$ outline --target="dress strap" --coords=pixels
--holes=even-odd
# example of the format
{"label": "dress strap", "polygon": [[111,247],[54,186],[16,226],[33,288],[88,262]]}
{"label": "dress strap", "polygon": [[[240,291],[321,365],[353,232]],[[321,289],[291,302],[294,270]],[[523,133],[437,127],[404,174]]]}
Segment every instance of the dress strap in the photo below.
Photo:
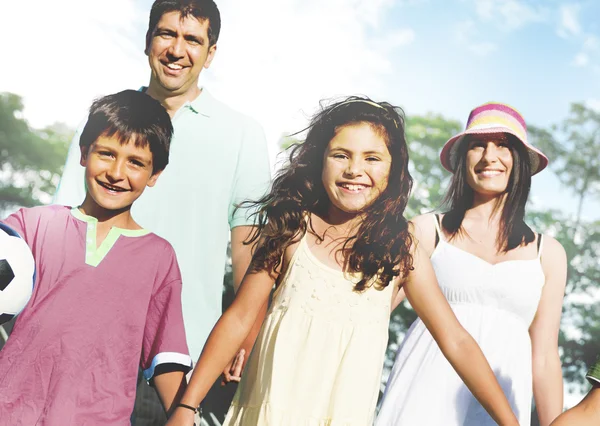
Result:
{"label": "dress strap", "polygon": [[435,244],[436,248],[439,242],[439,241],[444,239],[441,231],[440,224],[440,219],[438,214],[435,214],[433,217],[435,225],[436,233],[436,237]]}
{"label": "dress strap", "polygon": [[543,234],[539,233],[538,234],[538,239],[537,246],[538,254],[537,259],[539,260],[541,257],[543,245]]}

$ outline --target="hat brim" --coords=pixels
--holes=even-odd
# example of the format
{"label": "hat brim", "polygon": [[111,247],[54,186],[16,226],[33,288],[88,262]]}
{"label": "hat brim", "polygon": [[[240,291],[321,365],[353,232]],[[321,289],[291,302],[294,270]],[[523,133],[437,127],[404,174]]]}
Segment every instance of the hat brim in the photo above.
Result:
{"label": "hat brim", "polygon": [[503,127],[491,127],[493,128],[476,129],[472,129],[464,131],[452,137],[444,145],[440,154],[440,160],[443,167],[450,172],[454,174],[457,158],[456,158],[458,147],[465,136],[481,134],[509,134],[514,136],[528,151],[531,165],[531,174],[534,175],[543,170],[548,164],[548,158],[541,151],[522,139],[522,138],[510,129]]}

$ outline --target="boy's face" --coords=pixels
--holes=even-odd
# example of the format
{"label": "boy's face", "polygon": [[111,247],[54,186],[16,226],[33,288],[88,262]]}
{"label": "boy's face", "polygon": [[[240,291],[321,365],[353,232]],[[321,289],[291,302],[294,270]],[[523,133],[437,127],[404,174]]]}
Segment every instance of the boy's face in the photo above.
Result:
{"label": "boy's face", "polygon": [[89,148],[81,147],[81,165],[86,168],[85,177],[87,192],[99,207],[108,210],[121,210],[129,208],[132,204],[143,192],[146,186],[150,187],[155,184],[160,172],[153,173],[153,157],[148,144],[144,147],[136,147],[133,141],[129,141],[122,146],[117,137],[100,136]]}

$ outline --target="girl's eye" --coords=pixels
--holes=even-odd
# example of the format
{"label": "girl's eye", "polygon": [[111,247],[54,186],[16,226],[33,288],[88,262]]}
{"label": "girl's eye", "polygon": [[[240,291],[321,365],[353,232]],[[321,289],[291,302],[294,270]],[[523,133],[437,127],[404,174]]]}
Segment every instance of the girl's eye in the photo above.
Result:
{"label": "girl's eye", "polygon": [[333,158],[340,159],[344,159],[348,157],[344,154],[335,154],[334,153]]}
{"label": "girl's eye", "polygon": [[368,157],[367,156],[366,161],[372,162],[376,162],[381,160],[380,159],[376,157]]}

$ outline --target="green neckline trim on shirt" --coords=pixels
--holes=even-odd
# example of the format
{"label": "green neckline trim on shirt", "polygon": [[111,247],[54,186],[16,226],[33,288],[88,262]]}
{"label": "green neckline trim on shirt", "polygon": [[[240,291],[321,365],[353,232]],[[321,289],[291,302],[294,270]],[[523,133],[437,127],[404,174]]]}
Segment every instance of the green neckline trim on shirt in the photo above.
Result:
{"label": "green neckline trim on shirt", "polygon": [[76,206],[71,209],[72,216],[80,220],[86,222],[87,226],[86,235],[86,248],[85,263],[91,266],[97,267],[110,251],[118,239],[122,235],[128,237],[138,237],[146,235],[151,232],[143,228],[135,230],[119,228],[113,226],[106,237],[101,244],[97,247],[97,226],[98,220],[94,217],[86,215],[80,211]]}

